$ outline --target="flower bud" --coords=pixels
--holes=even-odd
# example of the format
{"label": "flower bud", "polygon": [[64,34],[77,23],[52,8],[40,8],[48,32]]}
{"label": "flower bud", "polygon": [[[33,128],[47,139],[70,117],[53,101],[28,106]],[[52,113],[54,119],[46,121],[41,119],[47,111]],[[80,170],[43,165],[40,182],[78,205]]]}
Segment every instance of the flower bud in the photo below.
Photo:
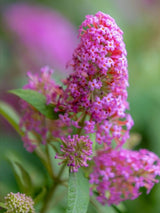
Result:
{"label": "flower bud", "polygon": [[6,213],[35,213],[34,206],[33,208],[34,203],[31,197],[29,197],[24,194],[19,193],[19,192],[14,194],[14,193],[10,192],[12,193],[7,194],[6,198],[5,196],[5,201],[6,209],[7,209]]}
{"label": "flower bud", "polygon": [[92,142],[89,138],[88,136],[83,136],[73,135],[73,137],[69,136],[65,138],[62,138],[61,152],[60,154],[56,154],[55,158],[62,159],[63,161],[59,164],[66,163],[70,168],[71,172],[77,172],[79,167],[83,166],[88,167],[87,160],[91,160],[92,159],[88,156],[92,155]]}

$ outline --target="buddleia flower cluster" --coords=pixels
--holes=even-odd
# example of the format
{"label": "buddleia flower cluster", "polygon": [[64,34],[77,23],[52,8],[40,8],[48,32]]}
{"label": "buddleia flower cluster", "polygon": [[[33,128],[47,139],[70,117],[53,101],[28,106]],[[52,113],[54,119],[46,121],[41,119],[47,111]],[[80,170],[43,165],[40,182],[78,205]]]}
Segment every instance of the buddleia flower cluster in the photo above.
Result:
{"label": "buddleia flower cluster", "polygon": [[33,208],[34,203],[31,197],[29,197],[24,194],[17,192],[19,193],[12,193],[12,192],[8,194],[7,195],[5,198],[5,206],[7,210],[6,213],[35,213],[34,206]]}
{"label": "buddleia flower cluster", "polygon": [[91,193],[92,195],[92,191],[95,187],[98,193],[97,200],[103,204],[118,204],[122,201],[129,199],[133,200],[141,194],[140,189],[141,187],[145,187],[147,190],[147,195],[155,184],[159,181],[156,178],[157,175],[160,175],[160,161],[158,157],[153,153],[147,150],[143,149],[139,151],[128,150],[122,149],[118,151],[111,149],[107,150],[99,150],[94,158],[95,165],[92,173],[90,176],[90,182],[93,186]]}
{"label": "buddleia flower cluster", "polygon": [[[47,142],[47,139],[52,135],[54,135],[59,136],[56,122],[53,123],[43,115],[35,108],[26,102],[22,100],[21,102],[21,106],[23,113],[20,122],[20,127],[24,132],[22,139],[24,143],[24,147],[30,152],[34,151],[36,147],[40,144],[44,144],[44,146]],[[46,104],[56,104],[57,100],[57,96],[61,93],[61,89],[60,88],[51,77],[53,72],[53,70],[46,66],[40,70],[40,74],[33,74],[30,72],[26,73],[29,79],[28,84],[27,84],[22,88],[25,89],[30,89],[38,92],[42,94],[46,97]],[[31,133],[36,134],[36,135],[39,140],[37,140],[31,136]]]}
{"label": "buddleia flower cluster", "polygon": [[[40,144],[46,144],[57,140],[61,142],[60,150],[54,157],[62,160],[59,164],[65,164],[69,167],[71,172],[78,172],[79,167],[86,167],[90,165],[90,174],[91,194],[96,194],[99,202],[103,204],[117,204],[122,201],[128,199],[136,199],[140,194],[140,188],[145,187],[148,193],[157,181],[156,176],[160,174],[160,159],[153,153],[146,150],[135,151],[124,149],[124,145],[129,137],[130,130],[134,123],[131,116],[127,111],[129,110],[129,104],[127,101],[128,74],[127,63],[127,54],[123,40],[123,32],[117,25],[114,19],[108,15],[98,11],[95,15],[88,15],[80,27],[79,32],[79,43],[73,54],[72,60],[67,64],[73,71],[67,78],[63,80],[61,86],[57,85],[51,78],[51,72],[49,68],[43,68],[39,75],[29,73],[29,82],[23,89],[31,89],[37,91],[46,97],[46,104],[54,105],[53,112],[60,114],[57,120],[48,119],[32,106],[23,101],[22,108],[24,109],[20,124],[21,128],[24,132],[23,142],[28,151],[33,151]],[[41,138],[38,141],[30,137],[31,133]],[[95,141],[90,139],[90,135],[95,136]],[[92,160],[91,165],[87,162]]]}
{"label": "buddleia flower cluster", "polygon": [[72,121],[76,122],[76,126],[79,122],[79,118],[76,118],[77,113],[81,113],[82,118],[87,117],[83,125],[86,134],[96,132],[96,141],[100,144],[104,143],[109,146],[110,146],[113,139],[118,146],[123,144],[129,136],[129,131],[133,125],[133,121],[130,115],[124,112],[128,107],[126,86],[128,86],[128,77],[126,53],[125,45],[123,41],[122,32],[115,22],[113,18],[99,11],[95,16],[88,15],[82,24],[79,31],[80,42],[73,54],[73,58],[72,63],[70,63],[74,71],[65,81],[66,88],[60,100],[60,105],[66,112],[65,116]]}

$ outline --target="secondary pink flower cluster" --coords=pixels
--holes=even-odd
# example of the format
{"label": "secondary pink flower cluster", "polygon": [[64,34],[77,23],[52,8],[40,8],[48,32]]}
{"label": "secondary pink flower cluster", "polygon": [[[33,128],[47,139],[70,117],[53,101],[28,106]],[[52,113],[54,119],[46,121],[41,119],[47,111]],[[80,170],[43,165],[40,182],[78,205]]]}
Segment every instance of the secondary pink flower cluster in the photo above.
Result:
{"label": "secondary pink flower cluster", "polygon": [[[86,16],[86,20],[81,24],[79,34],[80,38],[80,42],[73,54],[73,59],[71,65],[74,71],[64,82],[66,88],[60,100],[59,106],[66,112],[65,116],[69,119],[75,122],[76,127],[78,128],[79,119],[72,115],[74,114],[81,113],[81,118],[88,117],[84,124],[84,129],[86,134],[96,132],[96,140],[99,144],[104,143],[110,146],[114,138],[114,140],[118,146],[121,146],[129,136],[129,131],[133,125],[133,121],[130,115],[125,113],[125,111],[128,107],[127,97],[128,75],[126,53],[125,45],[123,41],[122,32],[115,22],[113,18],[99,11],[95,16],[90,15]],[[68,122],[69,126],[72,122]]]}
{"label": "secondary pink flower cluster", "polygon": [[[25,101],[21,101],[21,106],[23,110],[23,114],[20,121],[20,126],[24,133],[24,135],[22,138],[24,143],[24,147],[30,152],[34,151],[35,147],[36,148],[39,143],[46,144],[47,142],[47,137],[49,137],[48,133],[52,134],[52,130],[54,133],[56,129],[56,125],[53,121],[51,126],[51,120],[47,118],[43,115],[36,109],[26,102]],[[25,89],[29,89],[34,90],[44,95],[45,95],[47,104],[51,103],[54,104],[57,102],[57,95],[61,93],[61,89],[55,83],[52,79],[51,75],[52,75],[53,71],[47,67],[43,67],[41,71],[40,75],[28,73],[29,80],[28,84],[23,87]],[[29,134],[32,133],[33,135]],[[32,136],[34,135],[35,137]]]}
{"label": "secondary pink flower cluster", "polygon": [[[34,151],[35,148],[40,144],[46,144],[49,139],[54,141],[57,137],[61,138],[62,145],[61,146],[61,153],[57,154],[55,158],[64,159],[60,164],[65,163],[70,167],[70,172],[77,172],[79,167],[82,166],[88,167],[87,160],[91,160],[90,155],[92,155],[92,142],[88,136],[82,136],[78,137],[78,135],[73,135],[73,139],[70,136],[66,137],[61,137],[68,135],[72,129],[67,127],[67,132],[62,128],[67,126],[66,125],[68,121],[66,114],[60,114],[60,119],[56,120],[51,120],[47,118],[31,105],[24,101],[21,101],[21,106],[23,109],[23,114],[20,121],[20,126],[25,135],[22,138],[24,143],[24,147],[30,152]],[[46,97],[46,104],[58,105],[57,104],[59,100],[59,97],[62,93],[62,88],[55,84],[56,83],[52,80],[52,76],[53,71],[47,67],[41,69],[40,74],[32,74],[28,71],[29,82],[22,88],[27,89],[34,90],[42,94]]]}
{"label": "secondary pink flower cluster", "polygon": [[94,159],[95,165],[93,172],[90,176],[90,183],[94,185],[98,193],[97,199],[100,203],[105,204],[118,204],[122,201],[129,199],[133,200],[138,197],[142,193],[138,190],[142,187],[146,187],[148,194],[156,182],[160,182],[156,178],[157,175],[160,175],[160,158],[150,151],[143,149],[139,151],[135,151],[122,149],[120,151],[109,149],[107,150],[101,150],[97,152],[97,155]]}
{"label": "secondary pink flower cluster", "polygon": [[83,136],[73,135],[73,137],[69,136],[65,138],[62,138],[61,152],[63,153],[59,154],[56,154],[55,158],[62,159],[64,160],[59,164],[65,163],[70,167],[70,171],[73,172],[77,172],[79,168],[83,166],[88,167],[87,160],[91,160],[92,159],[88,156],[92,155],[92,142],[89,138],[88,136]]}

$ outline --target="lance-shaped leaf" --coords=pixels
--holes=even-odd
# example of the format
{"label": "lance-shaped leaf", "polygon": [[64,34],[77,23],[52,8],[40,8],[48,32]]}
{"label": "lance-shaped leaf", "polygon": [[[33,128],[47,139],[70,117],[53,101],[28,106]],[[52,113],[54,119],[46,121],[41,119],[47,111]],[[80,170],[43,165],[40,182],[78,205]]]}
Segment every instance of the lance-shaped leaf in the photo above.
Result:
{"label": "lance-shaped leaf", "polygon": [[0,113],[11,125],[21,136],[23,134],[20,129],[19,126],[19,120],[20,120],[19,116],[15,110],[8,104],[2,101],[0,101]]}
{"label": "lance-shaped leaf", "polygon": [[18,162],[16,162],[10,159],[8,159],[12,167],[14,174],[16,180],[18,185],[19,185],[19,187],[23,194],[24,193],[30,195],[32,194],[33,190],[32,182],[31,177],[27,170]]}
{"label": "lance-shaped leaf", "polygon": [[73,173],[70,172],[69,177],[68,195],[68,204],[66,213],[86,213],[87,211],[89,200],[89,183],[87,179],[85,178],[83,173],[81,169],[78,170],[80,171]]}
{"label": "lance-shaped leaf", "polygon": [[36,91],[28,89],[16,89],[14,90],[10,90],[9,92],[19,97],[24,100],[28,103],[32,105],[34,107],[41,113],[46,117],[50,119],[58,119],[58,113],[54,112],[54,106],[50,104],[51,105],[47,105],[46,102],[46,97],[42,94]]}

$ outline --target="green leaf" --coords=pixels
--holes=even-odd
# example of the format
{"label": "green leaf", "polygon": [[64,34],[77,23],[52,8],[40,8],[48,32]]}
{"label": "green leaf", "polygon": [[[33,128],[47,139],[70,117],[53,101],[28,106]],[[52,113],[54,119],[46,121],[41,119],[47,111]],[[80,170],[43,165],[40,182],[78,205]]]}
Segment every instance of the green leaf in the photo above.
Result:
{"label": "green leaf", "polygon": [[28,103],[32,105],[34,107],[41,113],[46,117],[53,120],[58,119],[58,113],[55,113],[54,110],[54,106],[50,104],[51,105],[47,105],[46,102],[46,97],[42,94],[36,91],[28,89],[17,89],[13,90],[8,91],[24,100]]}
{"label": "green leaf", "polygon": [[12,167],[14,174],[15,177],[18,185],[19,185],[20,189],[22,192],[23,193],[28,194],[26,195],[31,195],[33,191],[32,181],[30,176],[29,174],[23,166],[18,162],[14,162],[14,161],[9,159],[9,161]]}
{"label": "green leaf", "polygon": [[19,120],[20,120],[19,116],[15,110],[8,104],[2,101],[0,101],[0,113],[11,125],[20,135],[24,135],[23,134],[19,127]]}
{"label": "green leaf", "polygon": [[84,175],[81,169],[78,170],[80,171],[73,173],[70,172],[69,177],[68,198],[68,206],[66,212],[67,213],[86,213],[87,211],[89,200],[89,184],[88,180],[84,177]]}

